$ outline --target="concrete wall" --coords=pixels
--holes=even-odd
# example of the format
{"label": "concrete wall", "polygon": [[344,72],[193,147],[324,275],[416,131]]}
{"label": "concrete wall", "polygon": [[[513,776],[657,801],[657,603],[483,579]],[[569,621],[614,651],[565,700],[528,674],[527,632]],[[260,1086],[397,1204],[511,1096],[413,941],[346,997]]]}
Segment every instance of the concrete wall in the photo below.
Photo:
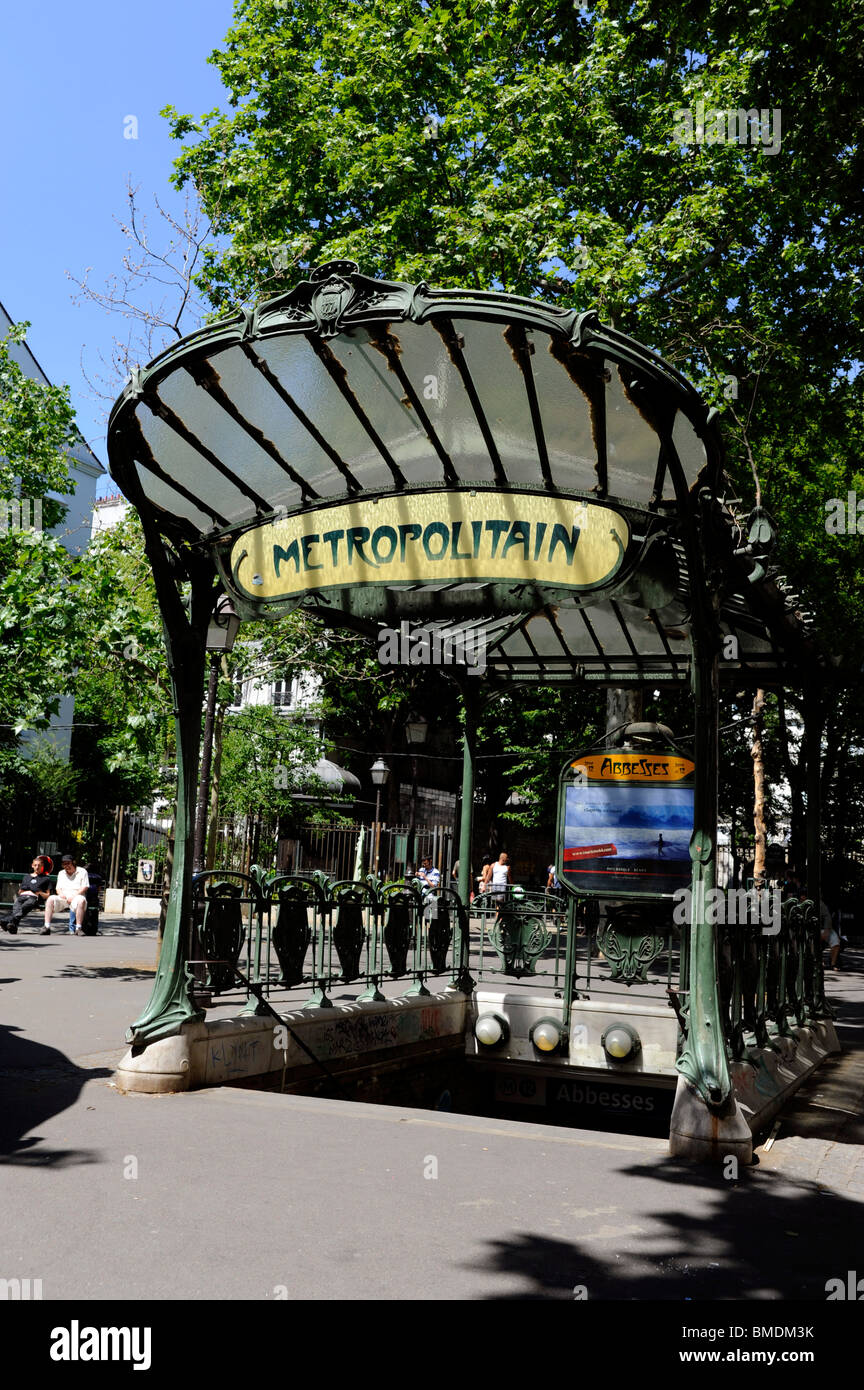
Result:
{"label": "concrete wall", "polygon": [[300,1009],[282,1016],[283,1028],[270,1016],[243,1015],[233,1018],[185,1025],[177,1035],[126,1052],[114,1077],[120,1091],[153,1093],[174,1092],[271,1076],[284,1077],[287,1090],[292,1083],[321,1072],[297,1039],[331,1070],[413,1059],[462,1042],[469,1004],[467,997],[453,989],[436,995],[404,997],[384,1002],[354,1002],[340,1007]]}

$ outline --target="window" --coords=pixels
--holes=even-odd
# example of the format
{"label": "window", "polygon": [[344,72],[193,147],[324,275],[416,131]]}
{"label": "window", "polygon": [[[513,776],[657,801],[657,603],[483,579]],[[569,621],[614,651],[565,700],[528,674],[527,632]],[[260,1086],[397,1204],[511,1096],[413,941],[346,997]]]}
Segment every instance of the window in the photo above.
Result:
{"label": "window", "polygon": [[292,704],[292,682],[289,680],[275,682],[273,686],[272,704],[274,708],[289,708]]}

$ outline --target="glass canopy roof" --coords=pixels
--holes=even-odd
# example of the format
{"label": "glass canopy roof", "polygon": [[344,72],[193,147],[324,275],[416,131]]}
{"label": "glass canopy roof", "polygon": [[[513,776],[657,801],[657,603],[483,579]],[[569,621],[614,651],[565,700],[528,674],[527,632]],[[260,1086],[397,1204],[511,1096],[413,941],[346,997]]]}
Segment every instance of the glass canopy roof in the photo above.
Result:
{"label": "glass canopy roof", "polygon": [[689,631],[697,492],[707,491],[726,569],[721,625],[738,640],[738,660],[723,663],[727,671],[749,670],[762,681],[787,674],[794,663],[814,659],[805,630],[743,544],[739,525],[723,500],[722,447],[714,415],[677,371],[633,340],[600,324],[598,318],[511,296],[369,280],[351,262],[330,262],[289,293],[195,333],[133,374],[112,413],[109,429],[110,470],[121,488],[174,545],[191,545],[211,553],[243,617],[276,616],[297,602],[265,603],[234,592],[230,554],[248,530],[297,514],[313,523],[318,510],[349,502],[371,507],[378,498],[456,491],[531,494],[599,503],[624,516],[630,540],[625,564],[610,581],[584,594],[461,579],[442,584],[388,580],[377,572],[328,591],[319,586],[302,599],[340,622],[370,630],[401,618],[486,627],[489,675],[508,680],[687,680],[689,673]]}

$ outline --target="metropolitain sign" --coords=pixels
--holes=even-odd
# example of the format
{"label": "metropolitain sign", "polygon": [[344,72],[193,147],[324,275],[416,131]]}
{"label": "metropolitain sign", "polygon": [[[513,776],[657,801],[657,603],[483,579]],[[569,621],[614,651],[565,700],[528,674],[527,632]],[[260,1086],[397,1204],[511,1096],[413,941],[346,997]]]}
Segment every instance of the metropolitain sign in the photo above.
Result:
{"label": "metropolitain sign", "polygon": [[253,599],[279,600],[318,590],[372,584],[395,585],[454,581],[534,584],[552,588],[591,589],[609,582],[620,568],[631,536],[626,519],[608,506],[534,493],[477,491],[439,491],[357,500],[270,521],[246,530],[233,544],[229,560],[231,577],[239,592]]}

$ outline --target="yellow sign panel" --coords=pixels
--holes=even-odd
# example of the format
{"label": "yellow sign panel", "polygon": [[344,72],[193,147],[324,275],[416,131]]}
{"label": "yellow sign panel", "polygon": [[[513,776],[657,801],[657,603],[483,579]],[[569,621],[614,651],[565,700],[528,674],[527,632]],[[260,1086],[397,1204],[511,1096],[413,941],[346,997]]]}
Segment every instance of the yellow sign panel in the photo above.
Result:
{"label": "yellow sign panel", "polygon": [[496,493],[484,490],[473,493],[440,491],[357,500],[269,522],[245,532],[232,547],[229,569],[239,589],[254,598],[279,599],[313,590],[361,584],[399,584],[450,581],[529,582],[556,588],[592,588],[609,581],[620,567],[629,539],[628,522],[611,508],[533,493]]}
{"label": "yellow sign panel", "polygon": [[573,772],[585,780],[663,783],[680,781],[692,776],[695,770],[695,763],[685,758],[671,754],[640,754],[616,751],[584,756],[572,764]]}

